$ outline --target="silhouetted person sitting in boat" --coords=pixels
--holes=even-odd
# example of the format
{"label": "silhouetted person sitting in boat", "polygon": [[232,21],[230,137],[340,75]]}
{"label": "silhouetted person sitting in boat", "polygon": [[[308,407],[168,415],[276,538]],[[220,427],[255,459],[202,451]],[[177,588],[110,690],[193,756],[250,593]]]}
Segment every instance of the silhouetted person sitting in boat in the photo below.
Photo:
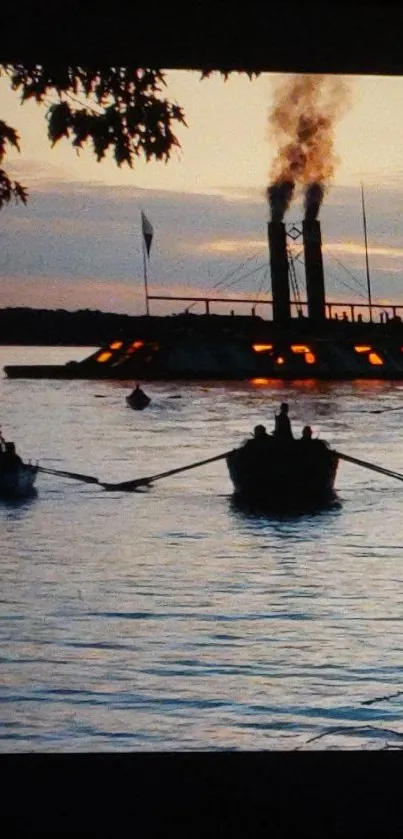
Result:
{"label": "silhouetted person sitting in boat", "polygon": [[308,425],[303,428],[302,434],[302,438],[301,439],[306,442],[308,442],[312,441],[312,428]]}
{"label": "silhouetted person sitting in boat", "polygon": [[317,452],[329,448],[329,444],[325,441],[317,438],[313,438],[313,433],[311,427],[307,425],[304,428],[302,434],[301,441],[304,447],[308,448],[309,446],[309,451]]}
{"label": "silhouetted person sitting in boat", "polygon": [[252,442],[256,445],[261,446],[267,446],[267,444],[270,444],[272,438],[267,432],[265,426],[261,424],[255,426],[253,433],[253,438]]}
{"label": "silhouetted person sitting in boat", "polygon": [[315,448],[315,440],[313,440],[312,431],[311,426],[307,425],[303,429],[301,437],[299,442],[303,450],[311,452],[312,448]]}
{"label": "silhouetted person sitting in boat", "polygon": [[271,443],[272,438],[267,432],[265,426],[259,424],[254,427],[252,439],[248,439],[246,443],[248,450],[250,449],[255,451],[267,446],[267,445]]}
{"label": "silhouetted person sitting in boat", "polygon": [[0,463],[1,465],[1,469],[5,471],[12,471],[24,464],[21,458],[16,452],[14,442],[5,442],[5,451],[1,455]]}
{"label": "silhouetted person sitting in boat", "polygon": [[280,407],[280,413],[275,415],[275,428],[273,433],[274,437],[278,440],[284,441],[288,441],[294,439],[291,428],[291,423],[288,415],[289,407],[288,403],[282,403]]}

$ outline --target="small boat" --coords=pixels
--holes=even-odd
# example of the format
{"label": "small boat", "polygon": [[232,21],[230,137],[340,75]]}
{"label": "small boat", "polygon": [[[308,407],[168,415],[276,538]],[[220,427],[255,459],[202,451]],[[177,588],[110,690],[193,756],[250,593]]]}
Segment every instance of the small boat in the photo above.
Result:
{"label": "small boat", "polygon": [[135,410],[143,410],[150,404],[151,400],[138,385],[137,385],[130,395],[125,398],[130,407]]}
{"label": "small boat", "polygon": [[9,499],[25,498],[33,495],[35,491],[34,487],[38,470],[37,466],[22,463],[18,464],[14,467],[9,469],[4,469],[0,467],[0,498]]}
{"label": "small boat", "polygon": [[236,500],[264,509],[309,509],[325,506],[336,499],[334,487],[338,464],[338,454],[329,447],[327,443],[318,439],[305,440],[301,439],[279,440],[273,435],[266,435],[261,439],[252,439],[228,455],[226,460]]}

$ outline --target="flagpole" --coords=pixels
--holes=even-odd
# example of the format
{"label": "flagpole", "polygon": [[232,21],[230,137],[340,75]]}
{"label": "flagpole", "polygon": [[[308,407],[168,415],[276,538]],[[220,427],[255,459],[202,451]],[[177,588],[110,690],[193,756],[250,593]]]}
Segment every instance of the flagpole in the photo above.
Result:
{"label": "flagpole", "polygon": [[361,181],[361,197],[362,203],[363,223],[364,231],[365,249],[366,265],[367,287],[369,310],[370,322],[372,322],[372,300],[370,279],[369,264],[368,252],[367,231],[366,218],[364,198],[364,193],[363,184]]}
{"label": "flagpole", "polygon": [[143,231],[142,232],[141,238],[142,240],[143,264],[144,282],[145,294],[146,310],[146,314],[148,317],[150,313],[149,310],[148,285],[147,270],[147,261],[145,245]]}

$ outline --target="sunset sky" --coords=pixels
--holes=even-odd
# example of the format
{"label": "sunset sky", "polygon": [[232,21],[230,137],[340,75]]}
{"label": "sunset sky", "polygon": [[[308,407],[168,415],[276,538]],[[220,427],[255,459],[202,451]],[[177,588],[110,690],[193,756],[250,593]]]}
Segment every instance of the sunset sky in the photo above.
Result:
{"label": "sunset sky", "polygon": [[[0,282],[2,306],[32,306],[36,308],[96,309],[133,314],[144,312],[143,276],[139,211],[143,209],[155,229],[148,274],[151,294],[203,294],[215,287],[224,296],[270,294],[266,229],[268,210],[265,194],[276,149],[269,127],[269,114],[276,75],[264,74],[254,81],[234,73],[226,82],[218,75],[201,82],[198,72],[168,72],[166,95],[184,107],[188,126],[177,131],[182,147],[167,164],[138,162],[132,171],[127,166],[120,170],[110,159],[98,164],[88,149],[78,156],[65,139],[52,150],[46,135],[45,107],[29,102],[22,106],[6,79],[0,79],[0,117],[21,132],[21,154],[9,152],[5,169],[29,188],[28,206],[9,206],[0,213]],[[361,209],[360,182],[364,182],[367,216],[373,302],[403,301],[403,78],[348,78],[349,104],[335,128],[335,150],[340,161],[322,207],[321,218],[328,300],[364,300],[366,295],[365,257]],[[182,310],[186,304],[151,302],[152,314]],[[299,200],[293,202],[285,221],[298,223],[303,215]],[[300,294],[305,297],[303,269],[298,267]],[[213,311],[224,311],[217,303]],[[231,289],[227,284],[239,280]]]}

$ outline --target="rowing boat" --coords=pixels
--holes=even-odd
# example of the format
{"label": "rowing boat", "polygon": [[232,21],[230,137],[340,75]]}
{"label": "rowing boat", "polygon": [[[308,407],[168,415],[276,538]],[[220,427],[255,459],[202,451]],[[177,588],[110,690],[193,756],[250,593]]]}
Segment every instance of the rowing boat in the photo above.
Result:
{"label": "rowing boat", "polygon": [[137,386],[126,398],[127,403],[132,409],[137,410],[144,410],[149,405],[151,401],[150,397],[147,396],[142,389]]}
{"label": "rowing boat", "polygon": [[0,498],[6,499],[23,498],[33,495],[35,491],[35,483],[38,470],[37,466],[22,463],[17,465],[11,469],[4,469],[0,468]]}
{"label": "rowing boat", "polygon": [[250,439],[244,445],[228,454],[226,461],[236,498],[254,505],[272,509],[314,507],[327,504],[336,498],[334,487],[339,458],[337,453],[330,448],[327,443],[318,439],[306,440],[277,440],[274,435],[267,435],[261,439]]}

